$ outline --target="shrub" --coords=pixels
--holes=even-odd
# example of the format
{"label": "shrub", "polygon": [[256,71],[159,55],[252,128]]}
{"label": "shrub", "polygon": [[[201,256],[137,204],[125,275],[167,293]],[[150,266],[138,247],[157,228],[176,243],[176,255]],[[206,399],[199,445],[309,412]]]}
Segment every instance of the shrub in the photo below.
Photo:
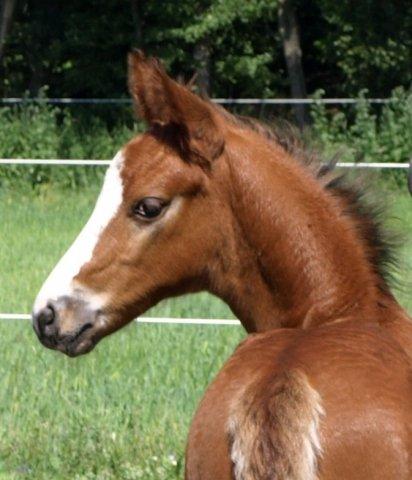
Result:
{"label": "shrub", "polygon": [[[402,87],[394,90],[389,103],[385,104],[379,109],[366,100],[366,90],[360,93],[358,101],[353,107],[352,111],[338,111],[320,103],[314,104],[311,110],[312,123],[311,138],[327,150],[342,149],[345,160],[371,162],[407,162],[412,152],[412,92],[406,92]],[[324,94],[320,90],[314,98],[320,98]]]}
{"label": "shrub", "polygon": [[[90,113],[73,115],[68,108],[59,108],[43,103],[33,103],[17,106],[0,108],[0,158],[82,158],[107,159],[112,158],[119,147],[131,138],[143,125],[131,123],[133,117],[130,111],[130,124],[125,121],[125,115],[119,115],[120,121],[110,125],[101,118]],[[340,151],[342,161],[389,162],[407,162],[412,154],[412,93],[400,88],[393,91],[390,103],[377,107],[366,100],[367,91],[360,92],[358,102],[348,107],[333,108],[319,103],[314,104],[311,110],[312,124],[310,135],[311,141],[328,155],[333,155]],[[63,187],[73,188],[94,183],[102,176],[104,169],[93,167],[53,167],[39,165],[23,166],[7,166],[0,167],[0,185],[29,185],[35,189],[52,182]],[[384,178],[394,179],[398,183],[404,183],[405,172],[393,171],[384,173]],[[324,92],[318,91],[314,98],[321,98]]]}
{"label": "shrub", "polygon": [[[314,104],[311,113],[313,123],[311,134],[312,140],[328,153],[341,152],[342,161],[383,162],[408,162],[412,155],[412,92],[408,92],[401,88],[397,88],[392,92],[391,101],[379,107],[368,102],[366,98],[367,91],[361,91],[357,103],[351,108],[337,111],[323,104]],[[399,184],[405,182],[405,173],[398,170],[384,171],[383,177],[393,179]],[[320,91],[315,97],[320,98],[324,93]]]}
{"label": "shrub", "polygon": [[[88,117],[85,122],[81,118],[75,118],[68,109],[62,109],[43,103],[30,103],[17,106],[0,108],[0,158],[30,158],[53,159],[63,158],[82,159],[108,159],[112,158],[121,145],[131,138],[142,125],[129,125],[119,123],[109,128],[99,117]],[[98,167],[85,167],[31,165],[27,166],[5,165],[0,167],[0,186],[6,186],[29,185],[34,188],[54,182],[64,187],[72,188],[90,184],[101,178],[104,170]]]}

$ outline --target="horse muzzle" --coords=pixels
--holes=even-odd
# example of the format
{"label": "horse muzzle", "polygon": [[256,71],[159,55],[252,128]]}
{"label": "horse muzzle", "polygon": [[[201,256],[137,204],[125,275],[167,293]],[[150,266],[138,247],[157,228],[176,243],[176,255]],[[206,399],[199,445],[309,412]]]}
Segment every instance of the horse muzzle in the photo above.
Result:
{"label": "horse muzzle", "polygon": [[46,306],[37,311],[33,312],[32,319],[33,323],[33,327],[41,343],[48,348],[58,350],[72,357],[87,353],[92,350],[98,341],[102,336],[102,327],[105,323],[102,311],[91,309],[87,303],[83,299],[68,297],[61,297],[54,301],[49,301]]}

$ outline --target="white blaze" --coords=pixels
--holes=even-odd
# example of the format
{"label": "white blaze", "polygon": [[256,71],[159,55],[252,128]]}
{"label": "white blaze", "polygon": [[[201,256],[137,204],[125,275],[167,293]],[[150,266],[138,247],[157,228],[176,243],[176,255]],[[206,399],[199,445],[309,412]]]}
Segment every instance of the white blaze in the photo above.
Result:
{"label": "white blaze", "polygon": [[33,312],[35,314],[45,307],[49,301],[57,300],[60,296],[70,296],[73,292],[73,279],[79,272],[83,265],[87,263],[92,257],[93,251],[99,239],[101,233],[115,215],[122,201],[123,189],[121,174],[124,158],[121,150],[113,159],[106,173],[102,189],[99,196],[92,214],[88,221],[74,242],[55,267],[43,285],[35,301]]}

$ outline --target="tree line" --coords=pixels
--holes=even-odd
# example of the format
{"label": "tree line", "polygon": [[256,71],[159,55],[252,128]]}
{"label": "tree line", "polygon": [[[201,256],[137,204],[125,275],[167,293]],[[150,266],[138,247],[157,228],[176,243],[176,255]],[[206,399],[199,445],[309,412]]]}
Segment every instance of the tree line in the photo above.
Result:
{"label": "tree line", "polygon": [[[49,96],[92,97],[118,97],[127,95],[125,84],[125,55],[132,46],[141,48],[150,54],[160,57],[174,76],[187,81],[193,77],[199,91],[215,97],[304,97],[322,87],[326,96],[354,96],[366,88],[370,96],[387,97],[396,86],[410,87],[412,58],[412,2],[408,0],[240,0],[97,0],[64,2],[57,0],[3,0],[0,12],[0,96],[20,96],[26,92],[34,97],[47,84]],[[304,111],[296,110],[297,117],[303,122]]]}

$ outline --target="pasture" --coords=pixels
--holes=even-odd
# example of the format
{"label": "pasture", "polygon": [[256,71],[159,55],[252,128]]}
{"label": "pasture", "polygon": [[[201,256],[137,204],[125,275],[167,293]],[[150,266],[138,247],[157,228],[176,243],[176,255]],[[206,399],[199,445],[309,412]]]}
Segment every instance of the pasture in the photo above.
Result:
{"label": "pasture", "polygon": [[[76,359],[69,359],[58,353],[44,349],[36,339],[28,321],[5,321],[0,323],[0,479],[36,478],[41,479],[174,479],[181,478],[187,429],[196,405],[206,386],[245,333],[240,327],[141,325],[134,324],[105,340],[89,355]],[[89,215],[97,194],[97,188],[79,191],[60,191],[46,188],[40,194],[0,192],[0,312],[29,313],[35,294],[53,265],[71,242]],[[396,292],[401,302],[412,312],[412,299],[410,294],[412,253],[412,200],[407,194],[384,192],[385,197],[391,205],[392,225],[410,238],[403,244],[400,279],[403,287]],[[149,312],[152,316],[201,317],[233,317],[226,306],[209,295],[201,294],[165,302]]]}

